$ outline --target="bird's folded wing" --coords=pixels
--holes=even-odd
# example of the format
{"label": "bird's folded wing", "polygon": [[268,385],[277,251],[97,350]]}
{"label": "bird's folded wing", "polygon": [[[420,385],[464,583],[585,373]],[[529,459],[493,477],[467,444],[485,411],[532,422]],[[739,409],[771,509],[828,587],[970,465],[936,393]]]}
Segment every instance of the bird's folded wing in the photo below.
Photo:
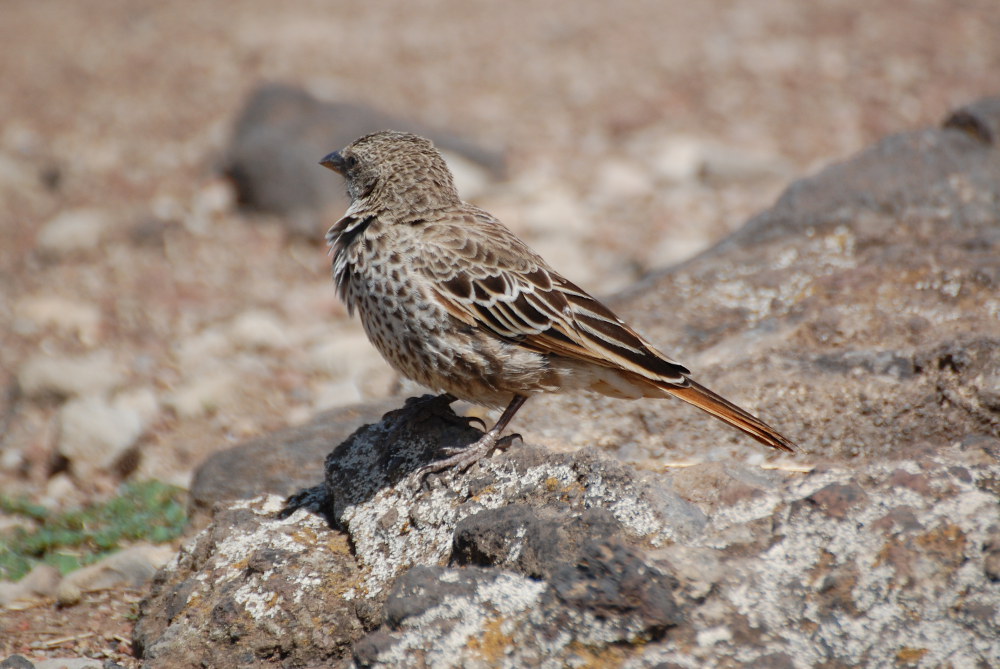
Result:
{"label": "bird's folded wing", "polygon": [[558,355],[624,370],[657,382],[685,386],[687,369],[660,353],[600,302],[552,270],[511,233],[497,224],[492,240],[472,233],[436,236],[434,242],[443,246],[436,255],[454,261],[434,264],[423,263],[415,266],[429,281],[430,292],[452,316],[466,323],[483,329],[503,339],[542,353]]}

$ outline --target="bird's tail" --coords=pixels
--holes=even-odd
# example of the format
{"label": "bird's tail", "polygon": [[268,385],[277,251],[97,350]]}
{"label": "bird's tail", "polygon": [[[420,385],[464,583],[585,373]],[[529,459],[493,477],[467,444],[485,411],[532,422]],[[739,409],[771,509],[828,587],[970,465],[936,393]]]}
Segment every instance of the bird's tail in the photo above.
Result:
{"label": "bird's tail", "polygon": [[795,444],[772,428],[746,411],[707,388],[689,379],[689,385],[680,387],[664,383],[660,387],[668,393],[707,412],[768,446],[787,452],[793,451]]}

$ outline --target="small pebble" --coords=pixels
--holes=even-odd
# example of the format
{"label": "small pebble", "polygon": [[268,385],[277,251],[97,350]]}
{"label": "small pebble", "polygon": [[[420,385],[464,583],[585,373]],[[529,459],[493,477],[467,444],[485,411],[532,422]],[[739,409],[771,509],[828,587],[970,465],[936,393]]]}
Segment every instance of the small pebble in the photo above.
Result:
{"label": "small pebble", "polygon": [[93,345],[99,340],[101,317],[100,310],[94,305],[88,303],[53,295],[24,298],[17,303],[15,309],[14,330],[20,334],[28,336],[50,329],[63,333],[73,334],[85,345]]}
{"label": "small pebble", "polygon": [[58,569],[50,565],[40,564],[34,568],[25,576],[17,582],[0,581],[0,607],[7,607],[12,604],[31,601],[50,596],[54,594],[62,577]]}
{"label": "small pebble", "polygon": [[97,473],[109,470],[123,453],[132,446],[145,430],[149,415],[142,406],[136,406],[131,400],[111,402],[95,395],[83,398],[71,400],[60,410],[59,417],[60,434],[58,444],[58,452],[69,460],[73,472],[86,480]]}
{"label": "small pebble", "polygon": [[96,250],[105,238],[112,225],[112,221],[107,212],[95,209],[76,209],[61,213],[43,225],[37,237],[37,250],[46,257],[59,258]]}
{"label": "small pebble", "polygon": [[138,544],[112,554],[96,563],[72,572],[65,576],[59,584],[55,594],[60,605],[70,605],[78,603],[85,592],[115,588],[121,586],[139,588],[152,578],[158,568],[167,562],[177,552],[168,546],[159,546],[147,544]]}
{"label": "small pebble", "polygon": [[180,418],[193,418],[203,416],[211,413],[221,406],[229,402],[240,392],[240,379],[232,372],[226,369],[218,369],[203,374],[182,385],[167,397],[166,405],[174,410]]}
{"label": "small pebble", "polygon": [[18,381],[22,392],[29,398],[37,398],[46,396],[69,397],[106,393],[121,382],[124,374],[122,369],[115,361],[111,351],[99,350],[82,356],[53,356],[42,354],[37,354],[28,359],[21,367],[18,374]]}

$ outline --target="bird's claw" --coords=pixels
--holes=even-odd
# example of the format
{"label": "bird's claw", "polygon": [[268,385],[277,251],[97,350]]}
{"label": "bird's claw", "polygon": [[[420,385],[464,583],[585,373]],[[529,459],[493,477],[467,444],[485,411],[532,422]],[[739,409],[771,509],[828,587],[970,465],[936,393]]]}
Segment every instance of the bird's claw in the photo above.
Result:
{"label": "bird's claw", "polygon": [[453,470],[458,473],[462,473],[481,460],[489,457],[496,451],[504,451],[512,445],[515,440],[523,438],[518,432],[500,438],[488,432],[481,439],[466,447],[454,447],[443,449],[447,457],[428,464],[416,470],[415,477],[421,490],[429,490],[429,484],[427,478],[430,474],[442,472],[446,470]]}
{"label": "bird's claw", "polygon": [[476,416],[457,416],[458,419],[464,422],[467,426],[474,422],[479,423],[481,431],[486,432],[487,430],[487,425],[482,417]]}

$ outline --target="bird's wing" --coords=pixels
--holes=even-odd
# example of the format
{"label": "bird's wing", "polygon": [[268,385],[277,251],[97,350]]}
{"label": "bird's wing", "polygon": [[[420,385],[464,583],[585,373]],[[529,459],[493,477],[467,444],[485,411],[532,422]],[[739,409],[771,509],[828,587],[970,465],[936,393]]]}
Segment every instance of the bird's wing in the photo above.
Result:
{"label": "bird's wing", "polygon": [[532,350],[625,370],[659,384],[687,385],[687,369],[656,350],[603,304],[553,270],[511,232],[485,212],[470,207],[462,218],[432,223],[421,237],[422,242],[434,246],[431,252],[415,254],[413,267],[428,279],[431,294],[457,319]]}
{"label": "bird's wing", "polygon": [[575,359],[618,370],[641,379],[721,419],[764,444],[785,451],[794,450],[792,442],[748,412],[689,378],[689,370],[659,352],[600,302],[550,268],[545,261],[487,213],[469,207],[463,218],[450,215],[446,221],[430,222],[420,242],[434,247],[413,255],[414,268],[428,279],[429,293],[456,319],[537,352]]}

